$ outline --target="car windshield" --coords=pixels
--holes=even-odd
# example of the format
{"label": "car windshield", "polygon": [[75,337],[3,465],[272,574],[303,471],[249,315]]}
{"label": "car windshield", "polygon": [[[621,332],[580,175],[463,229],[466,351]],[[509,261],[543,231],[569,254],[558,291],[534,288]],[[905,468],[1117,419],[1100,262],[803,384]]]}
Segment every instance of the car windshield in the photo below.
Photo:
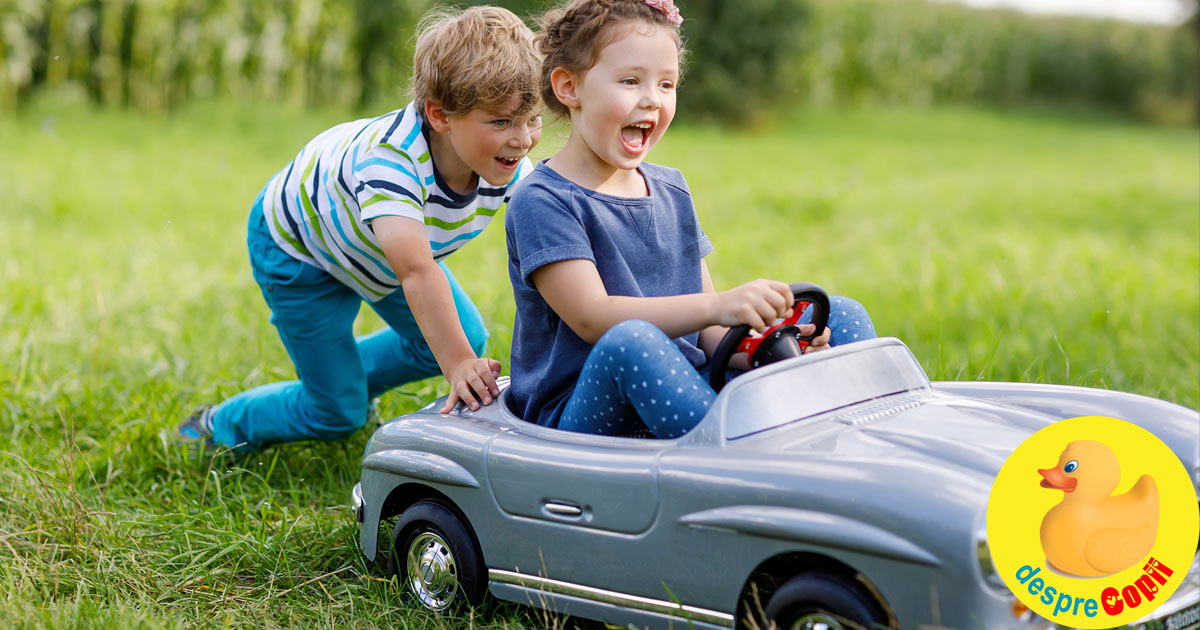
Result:
{"label": "car windshield", "polygon": [[726,415],[726,439],[733,440],[859,403],[909,391],[930,388],[930,384],[923,370],[905,346],[894,339],[859,343],[762,368],[761,373],[752,372],[730,383],[727,402],[724,407]]}

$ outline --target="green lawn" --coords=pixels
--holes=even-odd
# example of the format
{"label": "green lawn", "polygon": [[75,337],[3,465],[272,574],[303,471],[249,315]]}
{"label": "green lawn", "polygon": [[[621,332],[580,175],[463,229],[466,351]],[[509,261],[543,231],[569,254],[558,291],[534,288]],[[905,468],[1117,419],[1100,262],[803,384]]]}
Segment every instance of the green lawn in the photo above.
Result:
{"label": "green lawn", "polygon": [[[402,608],[382,570],[360,560],[348,497],[370,426],[343,443],[287,445],[256,455],[194,462],[170,442],[170,428],[196,406],[292,374],[248,269],[244,243],[247,208],[262,184],[311,136],[350,114],[200,105],[167,119],[46,104],[0,120],[0,419],[0,626],[91,627],[543,627],[556,621],[510,606],[468,619],[436,619]],[[1197,129],[1147,127],[1095,115],[943,109],[928,111],[794,111],[766,129],[737,133],[717,127],[673,129],[653,160],[680,168],[691,183],[704,226],[717,247],[709,262],[719,289],[757,277],[814,281],[866,304],[881,334],[903,339],[935,380],[1016,380],[1086,385],[1142,393],[1196,408],[1200,403],[1200,167]],[[507,363],[514,306],[506,277],[503,231],[499,223],[449,261],[490,322],[493,356]],[[432,380],[403,388],[382,400],[387,418],[411,410],[445,388]],[[547,156],[563,137],[548,131],[537,153]],[[359,321],[364,332],[379,325],[373,314]]]}

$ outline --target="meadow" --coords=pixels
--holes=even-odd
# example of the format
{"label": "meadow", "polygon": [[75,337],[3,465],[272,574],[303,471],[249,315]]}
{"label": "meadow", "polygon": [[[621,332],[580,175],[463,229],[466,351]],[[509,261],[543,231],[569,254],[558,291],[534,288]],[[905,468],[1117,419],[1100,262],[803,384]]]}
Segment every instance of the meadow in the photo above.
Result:
{"label": "meadow", "polygon": [[[459,617],[431,617],[404,607],[384,570],[361,559],[348,499],[372,425],[343,442],[292,444],[249,455],[195,458],[172,442],[172,427],[195,408],[255,385],[294,376],[249,271],[244,242],[246,213],[259,187],[315,133],[352,115],[345,111],[197,103],[164,117],[43,100],[0,119],[0,520],[0,627],[541,628],[561,621],[516,607],[500,606]],[[1200,133],[1194,128],[1153,127],[1089,112],[935,107],[931,109],[793,109],[755,129],[734,131],[718,126],[677,126],[652,159],[681,169],[691,184],[703,225],[717,248],[709,260],[718,289],[758,277],[812,281],[866,304],[880,334],[903,339],[934,380],[998,380],[1071,384],[1141,393],[1197,409],[1200,403]],[[507,364],[514,310],[500,222],[447,261],[486,317],[492,334],[489,354]],[[408,412],[446,390],[439,378],[403,387],[381,399],[383,418]],[[535,154],[548,155],[564,140],[561,129],[548,129]],[[363,333],[381,325],[368,309],[357,324]]]}

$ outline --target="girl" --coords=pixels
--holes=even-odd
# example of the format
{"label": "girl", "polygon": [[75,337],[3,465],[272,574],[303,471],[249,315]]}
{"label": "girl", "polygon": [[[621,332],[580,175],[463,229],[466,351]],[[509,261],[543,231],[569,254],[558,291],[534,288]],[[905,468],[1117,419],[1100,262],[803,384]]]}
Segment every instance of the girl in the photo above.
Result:
{"label": "girl", "polygon": [[[760,279],[724,292],[715,292],[704,258],[713,248],[698,223],[687,185],[678,171],[643,162],[650,150],[660,141],[674,117],[682,51],[679,12],[671,0],[574,0],[564,9],[547,14],[537,43],[543,55],[541,95],[550,111],[570,117],[571,133],[562,150],[536,167],[511,200],[506,218],[509,268],[517,308],[512,351],[513,398],[526,421],[572,431],[611,434],[635,432],[646,428],[662,439],[685,434],[703,417],[716,394],[699,372],[729,326],[747,324],[762,332],[775,318],[788,316],[793,302],[787,283]],[[856,301],[834,297],[829,326],[814,342],[813,348],[875,337],[869,317]]]}

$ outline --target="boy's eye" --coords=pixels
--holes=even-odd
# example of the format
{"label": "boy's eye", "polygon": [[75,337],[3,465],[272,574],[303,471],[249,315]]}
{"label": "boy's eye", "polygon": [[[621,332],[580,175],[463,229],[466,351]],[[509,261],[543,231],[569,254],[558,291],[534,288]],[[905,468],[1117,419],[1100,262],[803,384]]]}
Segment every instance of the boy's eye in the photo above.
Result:
{"label": "boy's eye", "polygon": [[509,125],[510,121],[506,119],[498,119],[493,121],[493,124],[498,127],[504,127]]}

